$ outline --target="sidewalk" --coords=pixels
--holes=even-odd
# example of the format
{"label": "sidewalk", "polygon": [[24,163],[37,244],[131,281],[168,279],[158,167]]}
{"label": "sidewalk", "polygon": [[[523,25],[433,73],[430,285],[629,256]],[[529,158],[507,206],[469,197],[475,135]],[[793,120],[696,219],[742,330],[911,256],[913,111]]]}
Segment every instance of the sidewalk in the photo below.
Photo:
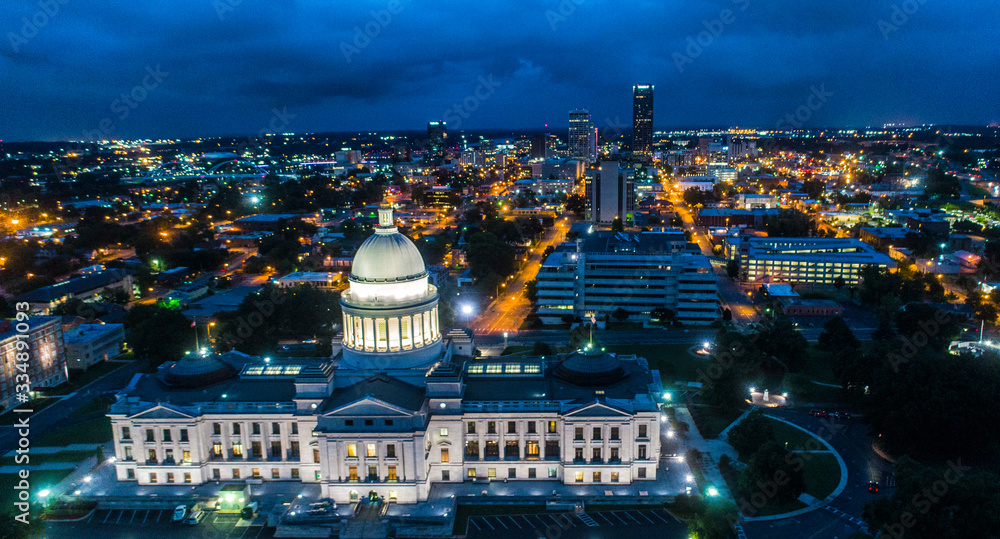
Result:
{"label": "sidewalk", "polygon": [[[674,406],[678,420],[688,423],[691,427],[688,432],[687,445],[691,448],[698,450],[704,455],[702,470],[706,481],[719,490],[719,492],[732,499],[733,497],[726,487],[726,483],[717,467],[718,460],[723,454],[727,455],[735,461],[738,453],[727,443],[722,434],[718,439],[704,439],[698,430],[686,406]],[[742,418],[742,416],[722,432],[725,433]]]}

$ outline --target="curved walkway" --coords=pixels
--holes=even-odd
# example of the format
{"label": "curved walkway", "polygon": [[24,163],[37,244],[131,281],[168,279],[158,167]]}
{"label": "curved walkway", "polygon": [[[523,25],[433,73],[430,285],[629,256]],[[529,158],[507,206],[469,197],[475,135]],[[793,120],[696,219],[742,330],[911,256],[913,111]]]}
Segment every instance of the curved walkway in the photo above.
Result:
{"label": "curved walkway", "polygon": [[837,460],[840,470],[840,480],[837,487],[827,497],[801,509],[781,514],[757,517],[743,517],[743,520],[748,522],[778,520],[789,518],[819,509],[825,507],[833,500],[843,492],[847,485],[848,479],[848,470],[845,462],[839,453],[826,440],[810,431],[794,423],[765,413],[765,417],[784,423],[804,432],[819,440]]}

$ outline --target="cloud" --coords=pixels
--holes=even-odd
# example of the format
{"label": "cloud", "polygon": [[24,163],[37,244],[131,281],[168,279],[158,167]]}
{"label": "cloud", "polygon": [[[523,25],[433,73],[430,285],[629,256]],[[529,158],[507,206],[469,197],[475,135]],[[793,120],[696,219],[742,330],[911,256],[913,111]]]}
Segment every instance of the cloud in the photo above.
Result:
{"label": "cloud", "polygon": [[[181,0],[164,4],[109,0],[94,5],[68,2],[14,52],[10,40],[40,8],[34,0],[7,0],[0,9],[0,68],[5,99],[0,100],[0,136],[6,140],[53,139],[77,136],[107,115],[114,99],[141,81],[146,66],[161,65],[171,76],[115,130],[122,137],[193,136],[257,131],[275,107],[287,107],[297,115],[289,130],[310,131],[418,129],[476,90],[477,76],[493,76],[501,86],[462,122],[465,129],[564,125],[570,108],[589,107],[596,118],[631,117],[631,84],[647,81],[656,85],[656,126],[733,125],[770,125],[809,96],[810,85],[824,83],[837,95],[809,121],[818,125],[873,124],[897,120],[983,124],[1000,119],[998,100],[1000,54],[994,33],[1000,25],[1000,2],[994,0],[925,1],[886,37],[878,22],[890,19],[904,0],[847,0],[817,3],[794,0],[715,0],[614,2],[597,0],[544,0],[534,3],[400,0],[336,3],[318,1]],[[731,18],[681,73],[673,57],[724,14],[729,9]],[[348,61],[341,48],[372,27],[378,30]]]}

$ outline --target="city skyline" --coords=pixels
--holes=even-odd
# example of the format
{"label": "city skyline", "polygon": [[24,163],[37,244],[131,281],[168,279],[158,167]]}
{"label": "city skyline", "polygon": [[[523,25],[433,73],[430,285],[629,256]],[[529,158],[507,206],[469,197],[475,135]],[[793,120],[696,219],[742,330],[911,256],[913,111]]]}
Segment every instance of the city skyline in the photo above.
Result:
{"label": "city skyline", "polygon": [[[88,14],[61,4],[51,16],[29,1],[5,5],[1,65],[13,83],[1,111],[7,121],[0,130],[3,141],[76,140],[99,131],[111,138],[180,138],[274,131],[318,132],[418,130],[429,121],[444,119],[452,130],[564,128],[567,110],[588,107],[599,130],[630,125],[629,87],[639,81],[659,87],[657,129],[699,125],[775,126],[805,106],[797,121],[803,127],[869,126],[887,123],[985,125],[1000,121],[994,71],[998,55],[989,32],[997,23],[997,12],[971,2],[901,5],[890,1],[821,7],[782,2],[759,5],[740,0],[682,7],[674,5],[635,6],[623,11],[601,3],[545,3],[533,9],[481,5],[473,11],[393,2],[350,6],[333,13],[328,8],[305,6],[262,6],[225,0],[192,4],[189,9],[107,4]],[[580,50],[579,35],[604,35],[605,30],[622,35]],[[425,30],[434,27],[462,28],[447,40]],[[506,20],[503,32],[488,25],[493,20]]]}

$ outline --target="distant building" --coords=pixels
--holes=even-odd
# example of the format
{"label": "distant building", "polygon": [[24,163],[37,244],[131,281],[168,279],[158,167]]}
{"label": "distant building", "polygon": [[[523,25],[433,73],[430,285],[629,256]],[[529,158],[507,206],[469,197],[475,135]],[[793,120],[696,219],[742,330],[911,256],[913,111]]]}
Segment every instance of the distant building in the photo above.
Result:
{"label": "distant building", "polygon": [[831,300],[816,299],[784,298],[780,301],[783,315],[794,317],[807,317],[811,316],[830,317],[841,316],[843,313],[843,307],[835,301]]}
{"label": "distant building", "polygon": [[653,101],[654,85],[633,85],[633,139],[632,150],[635,155],[648,158],[652,158],[653,134]]}
{"label": "distant building", "polygon": [[619,218],[623,224],[631,220],[630,215],[635,209],[635,196],[634,181],[631,169],[623,167],[616,161],[603,161],[598,169],[590,171],[587,187],[587,196],[590,203],[590,209],[589,220],[603,224],[608,224]]}
{"label": "distant building", "polygon": [[566,180],[575,180],[583,177],[586,169],[586,164],[583,160],[569,159],[549,159],[542,161],[535,161],[531,163],[532,178],[548,179],[552,178]]}
{"label": "distant building", "polygon": [[[0,377],[0,409],[5,411],[19,404],[17,385],[24,383],[17,378],[16,374],[27,374],[31,391],[43,388],[55,387],[67,381],[68,377],[63,330],[60,317],[34,316],[21,323],[15,320],[0,320],[0,362],[5,376]],[[27,358],[23,361],[18,361],[18,355],[27,353]],[[18,365],[25,365],[26,370],[22,372]],[[27,343],[27,347],[19,346],[19,342]]]}
{"label": "distant building", "polygon": [[232,226],[236,229],[242,232],[267,231],[273,232],[285,229],[288,225],[293,224],[300,220],[300,215],[296,214],[259,214],[245,217],[235,220]]}
{"label": "distant building", "polygon": [[125,339],[124,324],[80,324],[64,331],[64,336],[66,362],[68,369],[85,370],[97,363],[116,357],[121,353]]}
{"label": "distant building", "polygon": [[446,186],[432,186],[424,192],[424,206],[433,207],[447,207],[457,205],[460,199],[459,195],[450,187]]}
{"label": "distant building", "polygon": [[890,246],[902,244],[905,241],[907,234],[918,233],[914,230],[904,227],[890,227],[886,228],[880,227],[864,227],[860,229],[859,238],[863,241],[872,245],[877,249],[882,250],[887,250]]}
{"label": "distant building", "polygon": [[439,159],[443,158],[446,145],[447,133],[447,123],[442,121],[433,121],[427,123],[427,154],[432,159]]}
{"label": "distant building", "polygon": [[778,200],[773,196],[765,194],[755,194],[739,193],[736,198],[736,207],[742,209],[757,209],[759,208],[770,209],[778,207]]}
{"label": "distant building", "polygon": [[31,291],[17,297],[15,302],[28,302],[31,312],[48,315],[51,309],[72,299],[79,299],[85,302],[93,302],[99,299],[102,292],[109,290],[120,290],[126,293],[130,300],[134,294],[133,276],[135,272],[131,270],[119,269],[111,269],[82,276]]}
{"label": "distant building", "polygon": [[537,311],[544,324],[562,323],[562,317],[568,315],[583,317],[592,315],[603,317],[621,308],[629,312],[631,319],[646,320],[654,309],[665,308],[675,311],[677,319],[686,324],[700,325],[714,322],[720,315],[717,281],[708,259],[701,254],[696,244],[689,243],[681,230],[675,229],[665,232],[646,232],[631,234],[603,231],[580,234],[573,249],[561,247],[547,257],[537,275]]}
{"label": "distant building", "polygon": [[588,109],[577,109],[569,112],[568,152],[570,157],[592,163],[597,160],[597,132]]}
{"label": "distant building", "polygon": [[875,251],[870,245],[853,238],[765,238],[742,235],[734,244],[730,243],[729,248],[739,246],[735,256],[739,259],[741,275],[749,282],[776,282],[822,284],[834,284],[839,276],[847,284],[860,284],[859,270],[868,264],[891,269],[897,268],[896,262],[887,255]]}
{"label": "distant building", "polygon": [[304,284],[322,289],[331,290],[336,289],[341,277],[340,272],[294,272],[274,280],[275,284],[279,287],[284,288],[292,287]]}

